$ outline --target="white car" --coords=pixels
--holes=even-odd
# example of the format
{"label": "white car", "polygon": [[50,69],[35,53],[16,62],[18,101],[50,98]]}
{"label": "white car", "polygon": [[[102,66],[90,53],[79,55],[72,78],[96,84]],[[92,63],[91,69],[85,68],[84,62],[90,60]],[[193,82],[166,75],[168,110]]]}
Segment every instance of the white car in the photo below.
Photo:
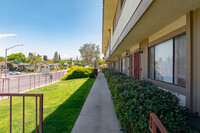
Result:
{"label": "white car", "polygon": [[11,75],[21,75],[21,72],[15,71],[13,71],[8,73]]}

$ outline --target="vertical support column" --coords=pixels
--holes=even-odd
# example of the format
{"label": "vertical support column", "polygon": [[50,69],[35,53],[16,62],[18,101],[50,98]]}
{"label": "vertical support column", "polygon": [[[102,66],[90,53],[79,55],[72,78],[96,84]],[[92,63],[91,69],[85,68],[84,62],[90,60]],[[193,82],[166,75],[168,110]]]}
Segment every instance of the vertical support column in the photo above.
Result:
{"label": "vertical support column", "polygon": [[37,130],[38,128],[37,127],[38,117],[37,116],[38,109],[37,105],[38,107],[37,102],[38,104],[37,99],[37,95],[36,98],[36,133],[39,132]]}
{"label": "vertical support column", "polygon": [[10,133],[12,133],[12,96],[10,96]]}
{"label": "vertical support column", "polygon": [[140,75],[141,79],[148,79],[148,39],[146,39],[140,43]]}
{"label": "vertical support column", "polygon": [[[196,70],[196,52],[196,48],[197,50],[195,43],[193,46],[193,37],[197,37],[196,36],[191,34],[193,34],[193,21],[192,23],[193,12],[191,11],[186,14],[186,69],[186,78],[187,76],[186,83],[186,101],[186,106],[192,109],[194,109],[193,103],[194,104],[195,103],[193,98],[196,96],[193,96],[197,94],[193,93],[193,88],[196,88],[196,79],[194,78],[196,74],[197,73],[193,73],[194,70]],[[196,34],[196,31],[195,32]]]}
{"label": "vertical support column", "polygon": [[39,123],[39,127],[40,133],[43,133],[43,94],[41,94],[40,97],[40,106],[39,104],[40,108],[40,114]]}
{"label": "vertical support column", "polygon": [[23,95],[23,133],[25,132],[25,97]]}

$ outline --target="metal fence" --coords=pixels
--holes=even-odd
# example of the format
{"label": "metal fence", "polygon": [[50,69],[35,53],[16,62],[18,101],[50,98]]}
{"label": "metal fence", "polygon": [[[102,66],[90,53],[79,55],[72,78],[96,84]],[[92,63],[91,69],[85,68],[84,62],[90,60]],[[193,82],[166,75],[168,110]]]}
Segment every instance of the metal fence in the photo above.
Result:
{"label": "metal fence", "polygon": [[[21,94],[15,93],[0,93],[0,96],[4,97],[2,96],[10,97],[10,133],[12,133],[12,118],[13,114],[12,111],[13,113],[12,109],[13,111],[12,106],[12,97],[23,97],[23,103],[22,101],[23,109],[22,107],[23,112],[22,116],[23,120],[23,125],[22,130],[23,128],[23,133],[25,132],[25,97],[35,97],[35,101],[36,105],[35,106],[36,114],[35,119],[36,117],[35,127],[36,125],[35,131],[36,129],[36,133],[38,133],[38,109],[39,111],[39,133],[42,133],[43,131],[43,94],[29,94],[25,93]],[[39,109],[38,106],[38,97],[39,99]]]}
{"label": "metal fence", "polygon": [[53,72],[45,74],[37,74],[31,75],[19,76],[1,79],[0,80],[0,93],[19,93],[34,89],[40,87],[56,82],[60,80],[67,72],[68,71],[60,71],[56,72]]}

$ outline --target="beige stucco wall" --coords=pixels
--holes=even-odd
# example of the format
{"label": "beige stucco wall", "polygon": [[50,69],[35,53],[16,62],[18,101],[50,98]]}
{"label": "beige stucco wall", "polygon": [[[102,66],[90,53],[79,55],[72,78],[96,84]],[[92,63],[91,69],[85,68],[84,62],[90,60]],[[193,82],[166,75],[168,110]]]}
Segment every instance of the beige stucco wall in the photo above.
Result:
{"label": "beige stucco wall", "polygon": [[139,43],[130,48],[130,53],[132,53],[140,48],[140,44]]}
{"label": "beige stucco wall", "polygon": [[192,53],[191,51],[192,55],[192,88],[192,101],[191,99],[192,108],[195,112],[196,111],[200,112],[200,8],[197,9],[191,13],[191,33]]}
{"label": "beige stucco wall", "polygon": [[141,60],[140,62],[141,68],[141,74],[140,72],[141,76],[140,74],[141,79],[143,79],[147,80],[148,76],[148,39],[144,40],[142,43],[141,41],[141,46],[140,44],[142,52],[140,56]]}
{"label": "beige stucco wall", "polygon": [[[141,48],[143,52],[141,55],[141,79],[147,79],[154,83],[154,84],[171,91],[180,94],[185,98],[185,105],[191,109],[195,112],[200,112],[200,59],[200,37],[199,39],[200,33],[200,8],[188,13],[172,23],[150,36],[147,40],[140,43]],[[148,47],[154,45],[171,38],[185,32],[186,34],[187,46],[187,50],[186,52],[187,56],[186,61],[187,63],[186,70],[187,71],[186,88],[170,84],[149,79],[148,78]]]}
{"label": "beige stucco wall", "polygon": [[139,4],[141,0],[126,0],[124,4],[124,6],[122,12],[120,12],[121,14],[115,30],[114,33],[112,31],[113,35],[112,33],[111,44],[111,50],[118,39],[123,30],[129,21],[134,12]]}
{"label": "beige stucco wall", "polygon": [[158,39],[163,36],[170,33],[171,32],[186,25],[186,15],[185,15],[181,17],[172,23],[168,25],[154,34],[149,37],[149,41],[150,43],[156,40],[157,39]]}
{"label": "beige stucco wall", "polygon": [[[170,91],[178,93],[186,97],[186,101],[185,102],[186,106],[190,108],[194,111],[196,111],[200,112],[200,57],[200,23],[200,8],[199,8],[189,13],[192,15],[188,16],[188,14],[184,15],[170,24],[151,35],[143,41],[129,49],[129,52],[132,53],[136,50],[140,48],[143,52],[140,57],[142,59],[140,60],[141,70],[140,75],[141,79],[147,79],[151,81],[155,84]],[[182,33],[186,32],[187,48],[186,55],[187,53],[187,65],[186,67],[187,71],[186,88],[170,84],[149,79],[148,78],[148,47],[157,44],[173,37]],[[123,28],[127,22],[128,18],[122,21],[120,17],[119,22],[119,23],[114,34],[111,39],[111,45],[113,45],[117,39],[123,29]],[[128,6],[128,8],[131,2],[129,1],[131,0],[126,0],[126,2],[124,6]],[[122,53],[124,54],[121,54],[120,58],[126,56],[126,52]],[[119,63],[119,68],[121,68],[121,60]],[[126,17],[131,17],[129,13],[127,16]],[[123,17],[123,11],[121,17]],[[127,9],[127,7],[124,8]],[[126,73],[129,74],[129,72]]]}

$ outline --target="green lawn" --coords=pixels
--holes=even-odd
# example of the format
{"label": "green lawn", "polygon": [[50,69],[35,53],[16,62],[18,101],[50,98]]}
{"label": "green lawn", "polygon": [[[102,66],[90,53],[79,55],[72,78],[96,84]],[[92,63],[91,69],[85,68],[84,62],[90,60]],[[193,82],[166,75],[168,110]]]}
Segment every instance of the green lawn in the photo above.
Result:
{"label": "green lawn", "polygon": [[[96,79],[90,78],[85,78],[81,79],[77,79],[62,81],[43,87],[27,92],[28,93],[44,93],[44,115],[43,126],[44,132],[49,133],[62,133],[64,132],[69,133],[72,129],[75,122],[78,117],[83,105],[90,90],[95,80]],[[25,100],[25,132],[29,133],[31,132],[35,133],[35,114],[36,116],[35,107],[35,98],[26,97]],[[13,133],[18,133],[22,132],[22,97],[13,97],[13,127],[12,129]],[[0,101],[0,133],[5,133],[9,132],[9,99],[5,99]]]}

